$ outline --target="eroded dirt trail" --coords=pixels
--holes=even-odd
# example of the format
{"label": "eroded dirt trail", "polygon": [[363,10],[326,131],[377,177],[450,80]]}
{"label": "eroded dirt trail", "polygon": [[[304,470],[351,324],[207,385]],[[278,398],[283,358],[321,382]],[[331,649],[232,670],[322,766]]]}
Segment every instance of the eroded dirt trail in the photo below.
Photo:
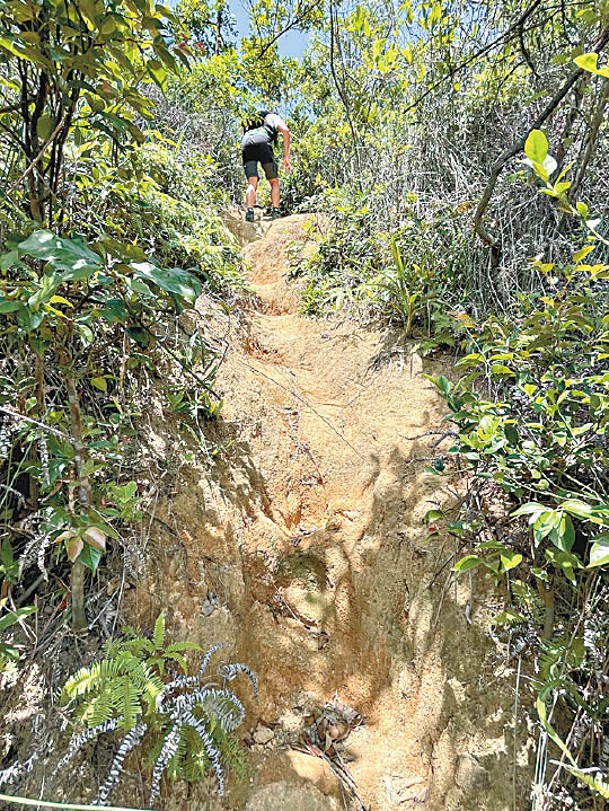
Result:
{"label": "eroded dirt trail", "polygon": [[511,783],[512,738],[509,675],[483,633],[484,607],[480,597],[469,606],[470,592],[446,578],[454,540],[428,536],[421,520],[426,512],[452,498],[425,469],[431,438],[425,434],[439,428],[443,408],[425,374],[419,355],[393,351],[392,336],[353,323],[308,319],[298,314],[296,296],[286,277],[292,243],[307,243],[307,216],[294,216],[275,222],[263,236],[252,226],[244,252],[259,301],[246,335],[234,333],[218,384],[224,397],[223,428],[217,440],[226,447],[211,476],[202,469],[183,470],[177,492],[158,505],[158,517],[175,528],[180,542],[159,555],[159,564],[147,586],[137,589],[138,612],[153,616],[160,604],[170,606],[172,624],[181,634],[208,644],[224,638],[236,643],[234,658],[249,663],[262,683],[259,702],[250,706],[253,773],[249,785],[233,785],[224,806],[248,811],[362,808],[357,800],[349,799],[325,760],[287,746],[303,740],[302,730],[335,695],[366,720],[345,732],[340,751],[365,806],[373,811],[524,808]]}

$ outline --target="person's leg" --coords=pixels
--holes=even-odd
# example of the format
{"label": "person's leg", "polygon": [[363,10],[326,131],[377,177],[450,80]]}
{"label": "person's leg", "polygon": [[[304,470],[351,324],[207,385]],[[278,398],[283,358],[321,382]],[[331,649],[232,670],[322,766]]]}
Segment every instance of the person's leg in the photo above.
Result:
{"label": "person's leg", "polygon": [[279,178],[270,179],[271,195],[271,204],[273,209],[279,209],[280,205],[280,193]]}
{"label": "person's leg", "polygon": [[257,191],[259,179],[257,176],[250,176],[247,178],[246,201],[246,208],[252,208],[255,206],[257,197]]}
{"label": "person's leg", "polygon": [[280,188],[277,164],[273,157],[271,161],[263,164],[265,175],[270,184],[271,190],[271,197],[272,217],[275,219],[281,216],[280,205]]}

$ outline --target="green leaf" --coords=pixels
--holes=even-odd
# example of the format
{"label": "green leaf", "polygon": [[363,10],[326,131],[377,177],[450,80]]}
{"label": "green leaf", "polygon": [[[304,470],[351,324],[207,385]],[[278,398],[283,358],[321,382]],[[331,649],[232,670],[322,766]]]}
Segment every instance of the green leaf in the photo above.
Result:
{"label": "green leaf", "polygon": [[83,548],[77,560],[91,570],[94,574],[102,557],[102,552],[99,550],[88,544],[84,544]]}
{"label": "green leaf", "polygon": [[462,573],[470,570],[482,563],[482,559],[476,555],[468,555],[458,560],[452,568],[452,571],[459,573]]}
{"label": "green leaf", "polygon": [[594,245],[586,245],[576,252],[573,256],[573,262],[578,263],[588,256],[594,250],[596,246]]}
{"label": "green leaf", "polygon": [[576,57],[572,61],[580,68],[590,72],[597,73],[598,54],[594,52],[589,52]]}
{"label": "green leaf", "polygon": [[578,518],[585,520],[591,520],[593,516],[592,507],[585,502],[575,499],[571,499],[564,502],[561,506],[564,511]]}
{"label": "green leaf", "polygon": [[41,115],[37,123],[37,135],[45,144],[53,132],[55,125],[55,120],[50,114],[46,113]]}
{"label": "green leaf", "polygon": [[193,303],[200,294],[202,289],[200,282],[190,273],[179,268],[163,269],[148,262],[134,263],[130,266],[134,271],[136,276],[151,281],[163,290],[181,297],[188,302]]}
{"label": "green leaf", "polygon": [[609,77],[609,67],[598,68],[598,53],[590,52],[576,57],[573,61],[579,68],[586,71],[606,78]]}
{"label": "green leaf", "polygon": [[149,74],[153,80],[161,90],[163,92],[165,92],[167,85],[167,70],[159,60],[152,60],[147,63],[147,69]]}
{"label": "green leaf", "polygon": [[[551,739],[564,754],[571,764],[576,765],[573,757],[565,744],[549,722],[546,703],[551,692],[556,689],[560,690],[566,688],[566,682],[562,679],[557,679],[544,685],[539,694],[536,703],[537,712],[541,725]],[[569,690],[571,694],[575,691]],[[581,699],[578,703],[581,705]]]}
{"label": "green leaf", "polygon": [[501,561],[504,571],[508,571],[518,566],[522,562],[523,558],[522,554],[513,552],[507,549],[501,553]]}
{"label": "green leaf", "polygon": [[425,515],[422,520],[422,523],[426,523],[425,524],[436,521],[444,517],[443,511],[435,509],[430,509]]}
{"label": "green leaf", "polygon": [[572,549],[575,541],[575,531],[572,519],[569,515],[563,514],[558,530],[559,538],[559,543],[556,544],[561,549],[568,552]]}
{"label": "green leaf", "polygon": [[525,621],[525,617],[521,614],[515,611],[507,609],[501,612],[495,617],[494,622],[497,625],[511,625],[518,624]]}
{"label": "green leaf", "polygon": [[91,385],[97,389],[103,392],[107,392],[108,387],[106,379],[103,377],[96,377],[90,379]]}
{"label": "green leaf", "polygon": [[525,515],[536,516],[546,510],[546,507],[536,502],[530,502],[521,506],[511,513],[512,517],[522,516]]}
{"label": "green leaf", "polygon": [[26,607],[20,608],[15,611],[11,610],[7,613],[0,617],[0,631],[3,631],[16,624],[22,619],[34,613],[36,610],[36,606],[28,606]]}
{"label": "green leaf", "polygon": [[57,270],[64,271],[61,275],[61,281],[68,281],[87,278],[102,267],[99,255],[93,252],[79,239],[64,239],[47,230],[40,230],[34,232],[25,240],[19,244],[19,250],[25,255],[48,262]]}
{"label": "green leaf", "polygon": [[153,635],[153,642],[157,649],[163,648],[165,642],[166,628],[165,612],[163,610],[159,615],[155,623]]}
{"label": "green leaf", "polygon": [[4,313],[13,312],[19,310],[23,308],[22,302],[3,299],[0,302],[0,313]]}
{"label": "green leaf", "polygon": [[601,536],[597,536],[596,542],[593,542],[590,548],[590,560],[587,568],[595,568],[609,564],[609,535],[603,535]]}
{"label": "green leaf", "polygon": [[525,153],[530,160],[534,162],[542,165],[548,153],[549,144],[546,135],[540,130],[534,128],[529,134],[526,140],[524,149]]}

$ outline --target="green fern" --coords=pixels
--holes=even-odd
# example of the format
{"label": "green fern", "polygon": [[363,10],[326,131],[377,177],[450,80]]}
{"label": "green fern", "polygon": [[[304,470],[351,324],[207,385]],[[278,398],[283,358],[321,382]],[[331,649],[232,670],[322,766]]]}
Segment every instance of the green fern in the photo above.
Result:
{"label": "green fern", "polygon": [[[233,732],[245,718],[244,706],[232,691],[206,676],[212,658],[224,645],[215,645],[203,656],[197,669],[190,673],[185,653],[202,651],[199,645],[189,642],[179,642],[166,645],[166,618],[162,613],[156,620],[151,638],[143,637],[130,628],[122,639],[109,641],[104,647],[105,658],[75,673],[66,682],[60,696],[62,703],[69,703],[82,729],[74,734],[62,763],[66,764],[81,748],[101,734],[118,731],[122,738],[106,780],[100,787],[97,800],[103,805],[120,778],[126,756],[137,746],[144,744],[150,758],[151,777],[150,804],[157,799],[163,773],[171,780],[202,781],[211,771],[216,775],[219,793],[224,792],[224,769],[231,768],[240,776],[246,773],[245,755]],[[257,678],[244,664],[236,663],[219,666],[218,676],[225,685],[243,673],[249,677],[256,696]],[[172,663],[172,672],[167,673],[168,663]],[[176,666],[183,672],[175,676]]]}
{"label": "green fern", "polygon": [[156,620],[153,633],[153,642],[157,651],[163,648],[165,644],[166,630],[165,612],[162,612]]}

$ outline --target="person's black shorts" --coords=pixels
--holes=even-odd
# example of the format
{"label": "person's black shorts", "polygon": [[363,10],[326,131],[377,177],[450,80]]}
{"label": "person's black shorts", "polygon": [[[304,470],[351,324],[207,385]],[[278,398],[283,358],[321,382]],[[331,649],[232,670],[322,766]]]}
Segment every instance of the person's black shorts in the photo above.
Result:
{"label": "person's black shorts", "polygon": [[245,173],[247,178],[254,177],[258,178],[258,163],[262,164],[266,179],[270,180],[278,178],[278,166],[271,146],[267,144],[252,144],[244,146],[242,150],[242,155]]}

